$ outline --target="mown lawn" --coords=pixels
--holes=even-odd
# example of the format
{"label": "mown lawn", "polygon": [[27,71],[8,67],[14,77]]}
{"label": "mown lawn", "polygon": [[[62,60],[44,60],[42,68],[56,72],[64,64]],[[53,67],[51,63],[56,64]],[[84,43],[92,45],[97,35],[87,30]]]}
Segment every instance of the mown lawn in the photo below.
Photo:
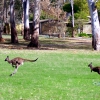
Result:
{"label": "mown lawn", "polygon": [[[100,100],[100,77],[98,74],[93,72],[91,74],[90,70],[87,65],[91,62],[93,62],[93,65],[100,65],[100,53],[98,52],[93,51],[89,50],[28,50],[4,49],[0,49],[0,100]],[[36,61],[38,62],[30,63],[32,62],[27,62],[19,68],[17,73],[13,76],[12,77],[8,76],[13,72],[14,68],[11,67],[11,65],[4,61],[4,60],[8,54],[9,55],[11,59],[18,56],[25,58],[31,59],[40,58]]]}

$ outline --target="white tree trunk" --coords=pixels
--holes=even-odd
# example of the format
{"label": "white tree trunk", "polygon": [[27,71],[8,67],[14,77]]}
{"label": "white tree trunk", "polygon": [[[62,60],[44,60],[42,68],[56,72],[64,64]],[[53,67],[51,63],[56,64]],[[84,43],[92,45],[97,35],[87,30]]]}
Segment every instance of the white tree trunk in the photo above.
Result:
{"label": "white tree trunk", "polygon": [[92,45],[94,49],[95,50],[100,51],[100,27],[98,15],[96,5],[95,7],[95,3],[94,0],[88,0],[88,4],[90,11],[91,19],[92,33]]}
{"label": "white tree trunk", "polygon": [[24,14],[24,39],[26,39],[26,40],[30,38],[29,33],[29,0],[23,0],[23,4]]}
{"label": "white tree trunk", "polygon": [[25,27],[29,28],[29,0],[23,0],[24,13],[24,23]]}
{"label": "white tree trunk", "polygon": [[72,12],[72,37],[74,37],[74,9],[73,5],[74,1],[72,0],[70,0],[71,4]]}

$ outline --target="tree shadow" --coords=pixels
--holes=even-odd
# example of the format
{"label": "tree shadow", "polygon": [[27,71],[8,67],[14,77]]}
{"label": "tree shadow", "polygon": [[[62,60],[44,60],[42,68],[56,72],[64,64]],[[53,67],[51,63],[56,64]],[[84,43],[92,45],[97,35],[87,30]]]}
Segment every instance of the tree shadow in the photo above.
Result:
{"label": "tree shadow", "polygon": [[[57,38],[53,37],[54,38],[47,38],[43,37],[39,39],[40,47],[37,49],[42,50],[50,50],[65,49],[81,49],[92,50],[92,39],[90,38],[68,38],[70,37],[63,38],[59,38],[61,39]],[[13,49],[20,49],[18,50],[25,49],[30,49],[35,50],[38,48],[28,47],[26,46],[28,45],[30,41],[25,40],[21,38],[19,39],[19,43],[17,44],[13,44],[11,43],[9,38],[5,38],[5,42],[1,42],[0,44],[0,48]]]}
{"label": "tree shadow", "polygon": [[67,38],[65,39],[51,39],[41,40],[41,47],[45,47],[57,49],[85,49],[89,50],[92,49],[92,40],[89,38]]}

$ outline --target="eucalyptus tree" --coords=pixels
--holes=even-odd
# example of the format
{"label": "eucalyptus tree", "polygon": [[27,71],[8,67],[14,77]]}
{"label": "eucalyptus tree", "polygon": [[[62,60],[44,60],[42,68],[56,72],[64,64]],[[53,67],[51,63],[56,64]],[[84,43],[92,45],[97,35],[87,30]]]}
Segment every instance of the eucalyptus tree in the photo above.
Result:
{"label": "eucalyptus tree", "polygon": [[8,19],[8,14],[9,8],[8,10],[9,6],[9,0],[2,0],[2,5],[3,5],[2,9],[3,19],[4,22],[8,22],[7,17]]}
{"label": "eucalyptus tree", "polygon": [[69,1],[71,2],[71,8],[72,12],[71,10],[72,14],[72,37],[74,37],[74,9],[73,5],[74,1],[73,0]]}
{"label": "eucalyptus tree", "polygon": [[3,2],[2,6],[3,4],[2,11],[2,28],[4,28],[4,33],[8,34],[7,33],[9,34],[10,32],[9,21],[9,16],[8,18],[9,14],[9,8],[8,10],[9,6],[9,0],[3,0],[2,4]]}
{"label": "eucalyptus tree", "polygon": [[[90,11],[91,19],[92,33],[92,46],[94,50],[96,50],[100,51],[100,25],[98,15],[96,4],[94,0],[87,0],[88,2],[89,9]],[[96,0],[96,1],[97,1],[98,0]]]}
{"label": "eucalyptus tree", "polygon": [[3,15],[2,18],[3,16],[2,20],[4,23],[5,16],[4,12],[6,7],[6,0],[2,0],[3,2],[2,1],[3,5],[2,9],[3,7],[2,14]]}
{"label": "eucalyptus tree", "polygon": [[[0,4],[0,9],[1,7],[0,13],[2,16],[1,15],[0,19],[2,22],[3,23],[3,13],[4,9],[2,8],[4,8],[5,0],[2,0]],[[0,26],[0,41],[2,38],[2,32],[1,29],[4,28]],[[1,25],[3,26],[3,24]]]}
{"label": "eucalyptus tree", "polygon": [[33,13],[33,32],[31,34],[31,41],[28,45],[28,47],[34,47],[38,48],[39,46],[39,29],[40,15],[40,1],[42,0],[34,0]]}
{"label": "eucalyptus tree", "polygon": [[10,0],[10,20],[11,32],[11,43],[18,43],[18,38],[16,30],[15,22],[15,18],[14,7],[14,0]]}
{"label": "eucalyptus tree", "polygon": [[24,18],[24,39],[28,40],[29,38],[30,40],[29,29],[29,0],[23,0],[23,4],[24,16],[23,14]]}

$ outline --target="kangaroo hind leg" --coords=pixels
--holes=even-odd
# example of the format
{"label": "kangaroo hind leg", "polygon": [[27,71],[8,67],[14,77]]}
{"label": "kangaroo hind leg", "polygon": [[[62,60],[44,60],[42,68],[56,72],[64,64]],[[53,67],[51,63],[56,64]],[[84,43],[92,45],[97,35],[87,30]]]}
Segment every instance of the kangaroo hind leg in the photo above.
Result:
{"label": "kangaroo hind leg", "polygon": [[19,64],[17,64],[13,73],[9,75],[12,76],[15,74],[16,74],[17,71],[19,66],[17,65]]}
{"label": "kangaroo hind leg", "polygon": [[14,72],[11,74],[9,75],[12,76],[15,74],[16,74],[16,73],[18,69],[19,68],[15,68]]}

